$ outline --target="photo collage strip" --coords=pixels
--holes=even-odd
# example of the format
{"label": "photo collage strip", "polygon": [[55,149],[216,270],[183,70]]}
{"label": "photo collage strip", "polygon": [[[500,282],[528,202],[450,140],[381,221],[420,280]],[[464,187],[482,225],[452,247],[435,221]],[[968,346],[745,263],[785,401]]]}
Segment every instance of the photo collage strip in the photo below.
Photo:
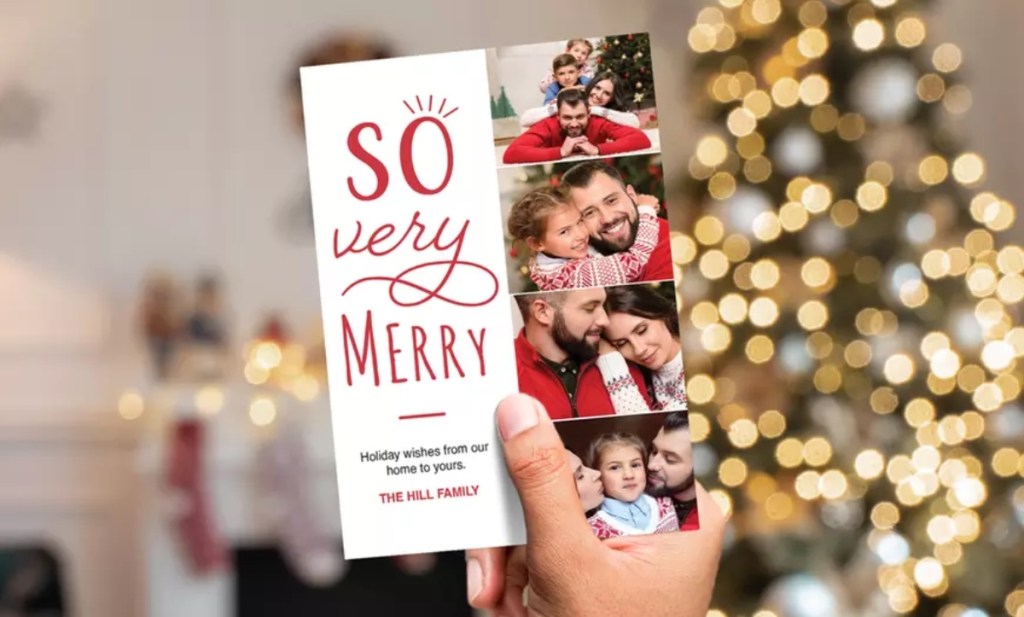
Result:
{"label": "photo collage strip", "polygon": [[490,49],[487,55],[510,301],[516,331],[515,348],[519,389],[542,402],[566,445],[584,513],[599,538],[698,529],[682,347],[667,215],[649,37],[645,32]]}

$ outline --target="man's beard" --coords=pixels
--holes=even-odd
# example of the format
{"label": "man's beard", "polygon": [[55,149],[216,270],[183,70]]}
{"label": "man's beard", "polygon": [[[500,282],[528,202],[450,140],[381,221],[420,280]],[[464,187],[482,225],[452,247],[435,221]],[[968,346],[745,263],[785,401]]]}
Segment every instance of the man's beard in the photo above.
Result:
{"label": "man's beard", "polygon": [[574,337],[567,327],[561,313],[556,311],[552,324],[552,336],[557,345],[572,357],[578,361],[582,362],[590,359],[597,355],[597,351],[596,346],[589,343],[585,337],[581,339]]}
{"label": "man's beard", "polygon": [[666,484],[659,488],[653,487],[648,480],[648,494],[654,497],[670,497],[683,492],[693,487],[695,482],[695,478],[692,472],[688,478],[678,485],[672,486]]}
{"label": "man's beard", "polygon": [[[634,206],[634,210],[637,214],[633,221],[629,223],[630,231],[626,246],[620,246],[612,242],[605,241],[600,235],[596,236],[590,235],[590,245],[603,255],[609,255],[626,251],[630,249],[635,242],[639,226],[639,214],[636,209],[636,202],[630,198]],[[613,223],[606,226],[613,226],[617,223]]]}

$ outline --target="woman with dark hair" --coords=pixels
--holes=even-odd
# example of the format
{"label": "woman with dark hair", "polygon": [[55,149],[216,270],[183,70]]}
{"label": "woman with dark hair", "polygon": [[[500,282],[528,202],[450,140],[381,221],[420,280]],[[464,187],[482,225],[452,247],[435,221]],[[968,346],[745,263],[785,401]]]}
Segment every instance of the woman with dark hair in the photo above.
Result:
{"label": "woman with dark hair", "polygon": [[566,449],[569,463],[584,512],[588,519],[594,515],[600,507],[604,499],[604,491],[600,472],[585,465],[580,457],[570,450]]}
{"label": "woman with dark hair", "polygon": [[625,112],[631,112],[634,106],[628,98],[627,88],[622,80],[612,71],[604,71],[595,76],[586,86],[585,94],[591,108],[601,108],[608,111]]}
{"label": "woman with dark hair", "polygon": [[[608,288],[605,308],[609,322],[603,333],[602,353],[596,361],[618,414],[652,411],[674,411],[687,409],[685,378],[679,332],[678,316],[674,304],[648,285],[631,285]],[[654,405],[649,407],[629,372],[627,361],[641,366],[651,377]]]}
{"label": "woman with dark hair", "polygon": [[[591,115],[602,117],[614,123],[639,129],[640,123],[638,116],[632,112],[632,104],[629,98],[627,88],[621,79],[613,71],[604,71],[595,76],[587,85],[584,92]],[[524,128],[557,114],[556,102],[545,106],[528,110],[521,116],[521,123]]]}

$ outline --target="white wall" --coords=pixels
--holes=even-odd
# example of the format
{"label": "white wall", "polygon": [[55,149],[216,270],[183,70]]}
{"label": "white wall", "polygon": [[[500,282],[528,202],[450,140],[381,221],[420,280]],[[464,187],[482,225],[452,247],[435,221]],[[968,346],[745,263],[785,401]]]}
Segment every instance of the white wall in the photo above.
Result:
{"label": "white wall", "polygon": [[[543,106],[544,94],[539,91],[538,84],[551,70],[553,58],[565,52],[565,40],[560,40],[526,45],[517,45],[493,49],[489,63],[493,61],[495,72],[491,85],[492,96],[497,97],[500,93],[500,88],[503,86],[514,109],[520,117],[528,109]],[[598,33],[597,38],[591,38],[592,42],[599,40],[602,33]]]}
{"label": "white wall", "polygon": [[278,230],[281,213],[301,199],[306,180],[304,145],[291,124],[285,93],[300,54],[330,30],[353,29],[385,33],[402,54],[507,45],[525,40],[563,40],[581,31],[602,32],[642,26],[644,15],[611,0],[593,0],[582,14],[577,6],[532,0],[505,5],[466,0],[343,3],[321,0],[296,4],[254,0],[75,0],[59,3],[0,0],[0,89],[17,82],[43,100],[41,131],[33,141],[0,143],[0,412],[34,419],[46,414],[64,418],[86,412],[109,413],[116,392],[142,378],[141,352],[132,330],[140,281],[152,268],[168,269],[188,285],[208,268],[224,273],[237,336],[248,337],[270,310],[278,310],[301,333],[317,327],[319,301],[312,244],[289,240]]}
{"label": "white wall", "polygon": [[[313,0],[297,5],[267,0],[71,0],[59,3],[0,0],[0,91],[19,83],[43,100],[40,133],[33,142],[0,142],[0,413],[73,415],[88,410],[106,412],[116,391],[140,376],[131,329],[140,278],[153,267],[164,267],[189,281],[206,268],[220,269],[226,277],[238,335],[249,336],[268,311],[277,308],[299,329],[316,327],[318,302],[312,246],[287,240],[276,227],[282,212],[301,197],[305,179],[304,148],[290,123],[284,93],[299,53],[325,32],[343,28],[386,32],[401,53],[419,53],[567,39],[585,33],[652,31],[663,143],[678,144],[663,155],[666,170],[683,166],[695,127],[686,113],[685,32],[700,4],[668,0],[620,1],[491,3],[468,0],[344,2]],[[1024,184],[1016,181],[1017,144],[1024,133],[1024,114],[1018,105],[1024,85],[1008,78],[1024,44],[1013,28],[1024,19],[1024,5],[1006,0],[986,6],[947,0],[939,2],[931,32],[962,45],[975,102],[965,119],[973,146],[989,161],[988,188],[1024,204]],[[525,92],[541,77],[532,69],[522,74]]]}

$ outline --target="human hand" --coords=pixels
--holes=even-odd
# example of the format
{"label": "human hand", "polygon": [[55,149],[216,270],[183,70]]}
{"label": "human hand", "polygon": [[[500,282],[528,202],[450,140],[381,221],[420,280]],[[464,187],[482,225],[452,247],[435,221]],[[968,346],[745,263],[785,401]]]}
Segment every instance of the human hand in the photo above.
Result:
{"label": "human hand", "polygon": [[594,536],[584,516],[562,442],[542,406],[530,397],[516,394],[506,398],[497,406],[497,421],[507,465],[523,506],[528,540],[525,547],[481,549],[467,551],[467,579],[470,604],[509,617],[579,615],[703,616],[707,613],[722,547],[725,520],[718,506],[698,483],[697,492],[700,530],[645,536],[618,537],[602,542]]}
{"label": "human hand", "polygon": [[600,337],[598,344],[598,354],[603,355],[609,353],[616,352],[617,350],[612,344],[603,337]]}
{"label": "human hand", "polygon": [[561,154],[562,158],[572,155],[581,143],[586,140],[586,136],[580,136],[578,137],[566,137],[561,148]]}
{"label": "human hand", "polygon": [[594,156],[600,153],[598,147],[593,144],[586,139],[585,140],[578,145],[577,149],[583,153],[589,156]]}
{"label": "human hand", "polygon": [[642,206],[646,205],[647,206],[653,207],[656,211],[660,209],[660,203],[657,197],[651,195],[645,194],[637,194],[637,205]]}

